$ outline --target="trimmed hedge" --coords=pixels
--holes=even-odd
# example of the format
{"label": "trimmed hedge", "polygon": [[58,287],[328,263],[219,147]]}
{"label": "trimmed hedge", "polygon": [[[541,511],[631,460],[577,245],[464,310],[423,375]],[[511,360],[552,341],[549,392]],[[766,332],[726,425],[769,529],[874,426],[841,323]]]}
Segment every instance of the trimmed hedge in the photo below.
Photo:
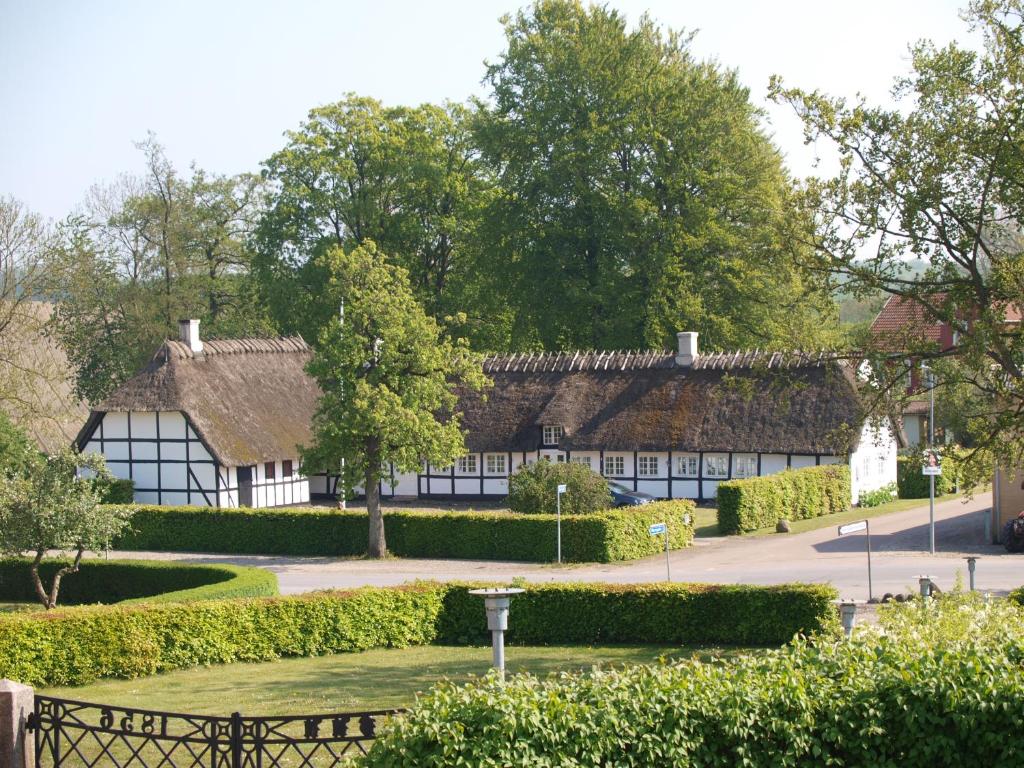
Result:
{"label": "trimmed hedge", "polygon": [[[70,608],[46,613],[0,614],[0,676],[35,685],[77,685],[103,677],[129,678],[174,669],[217,663],[264,661],[290,656],[305,656],[432,643],[487,643],[486,621],[481,598],[467,594],[472,585],[423,582],[410,587],[317,593],[308,596],[151,605]],[[534,586],[513,600],[509,643],[593,643],[598,642],[719,644],[734,643],[757,645],[785,642],[794,635],[835,625],[834,588],[818,586],[745,587],[671,584],[653,585],[552,585]]]}
{"label": "trimmed hedge", "polygon": [[[154,603],[269,596],[278,595],[277,577],[265,569],[227,565],[198,565],[136,560],[83,560],[78,573],[66,576],[62,581],[58,602],[63,606],[130,601]],[[30,573],[31,561],[24,558],[0,558],[0,600],[16,602],[37,602]],[[39,569],[45,585],[49,584],[58,568],[70,563],[66,560],[44,560]]]}
{"label": "trimmed hedge", "polygon": [[719,483],[717,494],[718,508],[717,514],[719,531],[723,534],[736,534],[773,526],[781,519],[794,520],[805,519],[847,511],[850,507],[851,489],[849,468],[844,465],[826,465],[786,471],[766,476]]}
{"label": "trimmed hedge", "polygon": [[[922,461],[920,455],[897,457],[897,489],[899,498],[904,499],[929,498],[930,493],[930,484],[929,477],[922,475]],[[942,459],[943,474],[935,477],[935,493],[937,497],[955,492],[956,478],[956,459],[948,452],[944,452]]]}
{"label": "trimmed hedge", "polygon": [[[189,507],[136,506],[131,529],[116,541],[117,549],[252,554],[356,556],[365,554],[369,530],[366,512],[326,508],[240,509]],[[411,510],[387,510],[384,515],[388,551],[397,556],[547,562],[556,559],[556,517],[552,515],[522,515],[498,512],[434,512]],[[694,528],[683,519],[694,510],[692,501],[676,500],[576,516],[562,515],[562,553],[566,562],[609,562],[643,557],[661,552],[664,540],[647,535],[647,526],[654,522],[669,522],[672,549],[691,545]]]}

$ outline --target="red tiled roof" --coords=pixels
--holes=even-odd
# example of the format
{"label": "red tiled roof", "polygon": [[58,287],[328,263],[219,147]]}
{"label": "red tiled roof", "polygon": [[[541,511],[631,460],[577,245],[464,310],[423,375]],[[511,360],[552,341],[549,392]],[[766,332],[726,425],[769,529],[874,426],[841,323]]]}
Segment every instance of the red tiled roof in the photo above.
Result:
{"label": "red tiled roof", "polygon": [[[870,327],[873,335],[912,335],[925,341],[940,342],[942,332],[942,323],[927,317],[920,304],[900,296],[893,296],[888,299]],[[944,298],[944,294],[937,294],[934,299],[940,301]]]}

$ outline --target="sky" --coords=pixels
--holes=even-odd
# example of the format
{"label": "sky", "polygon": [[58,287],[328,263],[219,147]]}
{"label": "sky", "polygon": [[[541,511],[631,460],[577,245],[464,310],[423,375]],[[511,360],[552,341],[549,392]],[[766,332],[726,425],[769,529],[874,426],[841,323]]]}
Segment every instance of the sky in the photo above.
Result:
{"label": "sky", "polygon": [[[297,128],[310,108],[337,100],[349,92],[375,97],[388,104],[414,104],[485,96],[484,61],[498,59],[505,46],[500,17],[526,4],[515,0],[131,0],[0,0],[0,196],[12,195],[46,217],[60,220],[82,202],[90,187],[142,169],[142,155],[133,145],[153,131],[179,169],[193,162],[208,171],[228,174],[258,170],[261,162],[284,145],[283,132]],[[634,21],[645,11],[668,28],[698,30],[692,48],[697,56],[737,69],[754,102],[767,108],[767,126],[796,176],[812,173],[816,147],[804,147],[800,127],[790,108],[769,105],[765,98],[770,75],[779,73],[786,84],[848,97],[861,93],[872,103],[889,103],[893,78],[910,72],[909,42],[926,37],[942,45],[956,39],[971,44],[957,11],[967,0],[775,0],[612,0],[608,3]]]}

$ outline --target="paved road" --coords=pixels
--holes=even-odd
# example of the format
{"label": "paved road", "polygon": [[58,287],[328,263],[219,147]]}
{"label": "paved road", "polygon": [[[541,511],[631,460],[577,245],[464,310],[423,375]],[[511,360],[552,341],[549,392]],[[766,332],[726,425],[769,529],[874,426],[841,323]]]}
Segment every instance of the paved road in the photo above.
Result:
{"label": "paved road", "polygon": [[[953,587],[957,572],[967,577],[964,555],[978,555],[977,588],[999,594],[1024,584],[1024,555],[1008,555],[1001,547],[986,544],[986,521],[992,498],[986,492],[969,501],[955,500],[936,504],[937,555],[928,554],[928,506],[871,519],[874,593],[917,590],[917,574],[931,574],[943,590]],[[665,557],[658,556],[628,563],[562,566],[486,561],[402,559],[378,560],[154,553],[118,553],[123,556],[253,565],[268,568],[277,574],[282,592],[288,594],[330,588],[395,585],[418,579],[507,581],[519,575],[531,581],[602,581],[624,583],[664,580],[666,570]],[[692,548],[670,554],[672,581],[772,584],[795,581],[833,583],[845,598],[866,599],[868,595],[867,565],[864,536],[859,534],[838,539],[835,527],[799,534],[702,539]]]}

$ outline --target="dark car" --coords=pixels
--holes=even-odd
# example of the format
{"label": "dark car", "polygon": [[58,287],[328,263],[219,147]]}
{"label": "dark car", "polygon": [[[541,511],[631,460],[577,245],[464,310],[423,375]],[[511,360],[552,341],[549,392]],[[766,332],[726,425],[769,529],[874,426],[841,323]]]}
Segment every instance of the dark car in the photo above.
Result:
{"label": "dark car", "polygon": [[618,507],[640,505],[650,503],[656,499],[647,493],[632,490],[621,484],[612,481],[608,481],[608,486],[613,498],[614,505]]}

